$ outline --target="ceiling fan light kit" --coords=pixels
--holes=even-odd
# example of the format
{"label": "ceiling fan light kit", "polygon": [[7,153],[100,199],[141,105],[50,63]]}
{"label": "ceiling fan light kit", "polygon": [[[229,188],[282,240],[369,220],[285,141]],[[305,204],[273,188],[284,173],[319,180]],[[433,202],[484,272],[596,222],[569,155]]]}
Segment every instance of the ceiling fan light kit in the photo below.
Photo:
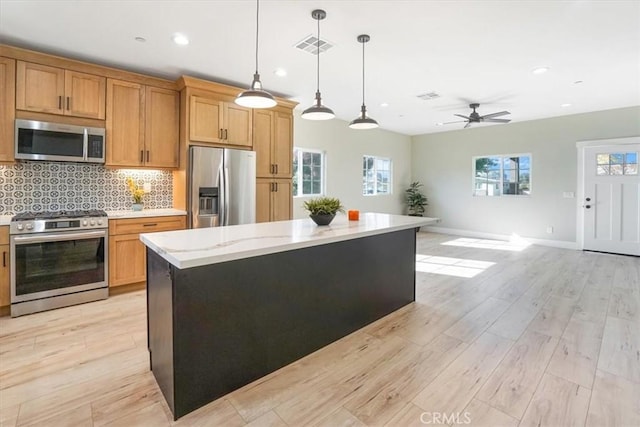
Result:
{"label": "ceiling fan light kit", "polygon": [[365,34],[357,36],[357,41],[362,44],[362,99],[361,114],[349,124],[349,128],[358,130],[373,129],[379,127],[377,121],[367,116],[365,101],[365,44],[370,40],[370,36]]}
{"label": "ceiling fan light kit", "polygon": [[235,103],[244,107],[253,108],[268,108],[276,106],[277,102],[271,94],[263,89],[258,70],[258,51],[259,29],[259,0],[256,0],[256,27],[255,56],[256,70],[254,74],[252,83],[249,89],[240,93],[235,99]]}
{"label": "ceiling fan light kit", "polygon": [[317,88],[315,96],[315,104],[304,110],[301,116],[303,119],[314,120],[326,120],[333,119],[335,116],[334,112],[329,108],[323,105],[321,95],[319,88],[320,68],[320,21],[326,18],[326,11],[318,9],[311,12],[313,19],[317,20],[316,56],[317,58]]}

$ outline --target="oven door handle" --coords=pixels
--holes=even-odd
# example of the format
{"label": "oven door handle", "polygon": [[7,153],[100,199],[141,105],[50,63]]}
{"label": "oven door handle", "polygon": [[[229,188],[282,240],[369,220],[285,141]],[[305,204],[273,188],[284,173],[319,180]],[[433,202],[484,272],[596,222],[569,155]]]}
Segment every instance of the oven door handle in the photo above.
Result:
{"label": "oven door handle", "polygon": [[14,239],[15,244],[20,244],[44,242],[73,240],[106,237],[106,231],[103,230],[99,231],[95,231],[75,233],[68,233],[52,234],[36,236],[15,236]]}

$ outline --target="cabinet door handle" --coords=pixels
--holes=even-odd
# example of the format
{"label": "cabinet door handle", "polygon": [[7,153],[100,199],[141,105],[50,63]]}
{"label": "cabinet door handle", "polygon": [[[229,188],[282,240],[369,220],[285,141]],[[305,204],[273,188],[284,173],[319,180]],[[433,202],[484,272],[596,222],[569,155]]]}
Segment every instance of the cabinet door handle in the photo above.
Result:
{"label": "cabinet door handle", "polygon": [[144,150],[141,150],[140,153],[140,162],[141,164],[144,160]]}
{"label": "cabinet door handle", "polygon": [[6,267],[7,265],[6,260],[6,256],[7,252],[5,251],[3,251],[3,267]]}
{"label": "cabinet door handle", "polygon": [[62,109],[62,96],[58,96],[58,109]]}
{"label": "cabinet door handle", "polygon": [[154,227],[158,225],[157,223],[146,223],[148,224],[143,224],[143,227]]}
{"label": "cabinet door handle", "polygon": [[224,132],[224,139],[227,140],[228,140],[228,129],[225,129]]}
{"label": "cabinet door handle", "polygon": [[275,173],[277,176],[278,172],[278,164],[275,164]]}
{"label": "cabinet door handle", "polygon": [[275,185],[275,192],[278,192],[278,183],[274,183]]}
{"label": "cabinet door handle", "polygon": [[223,129],[220,129],[219,132],[219,139],[224,139],[223,136]]}
{"label": "cabinet door handle", "polygon": [[66,109],[69,110],[70,110],[70,97],[66,97]]}
{"label": "cabinet door handle", "polygon": [[146,161],[149,162],[150,160],[150,152],[148,149],[146,152]]}

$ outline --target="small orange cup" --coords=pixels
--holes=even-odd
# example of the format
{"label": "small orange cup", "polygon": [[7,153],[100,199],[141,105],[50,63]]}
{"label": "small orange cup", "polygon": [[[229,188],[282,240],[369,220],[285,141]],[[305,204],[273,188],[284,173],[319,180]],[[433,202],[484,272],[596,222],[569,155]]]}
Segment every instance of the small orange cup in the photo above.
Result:
{"label": "small orange cup", "polygon": [[351,221],[358,221],[359,219],[359,211],[357,210],[349,210],[348,213],[348,219]]}

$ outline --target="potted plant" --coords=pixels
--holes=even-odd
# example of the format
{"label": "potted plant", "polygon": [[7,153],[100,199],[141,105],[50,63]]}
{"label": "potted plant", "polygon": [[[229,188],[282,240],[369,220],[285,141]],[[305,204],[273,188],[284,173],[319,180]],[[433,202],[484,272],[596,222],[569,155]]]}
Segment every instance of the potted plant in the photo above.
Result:
{"label": "potted plant", "polygon": [[328,225],[334,218],[337,212],[344,212],[344,210],[339,199],[328,197],[320,197],[304,201],[303,208],[308,211],[312,220],[318,225]]}
{"label": "potted plant", "polygon": [[143,208],[142,199],[145,193],[143,189],[136,185],[131,177],[126,178],[126,183],[131,194],[133,198],[134,202],[132,205],[132,209],[135,211],[141,211]]}
{"label": "potted plant", "polygon": [[423,195],[420,189],[423,185],[417,181],[410,184],[409,188],[405,190],[406,196],[406,201],[408,208],[408,214],[411,216],[423,216],[425,210],[425,206],[428,204],[426,196]]}

